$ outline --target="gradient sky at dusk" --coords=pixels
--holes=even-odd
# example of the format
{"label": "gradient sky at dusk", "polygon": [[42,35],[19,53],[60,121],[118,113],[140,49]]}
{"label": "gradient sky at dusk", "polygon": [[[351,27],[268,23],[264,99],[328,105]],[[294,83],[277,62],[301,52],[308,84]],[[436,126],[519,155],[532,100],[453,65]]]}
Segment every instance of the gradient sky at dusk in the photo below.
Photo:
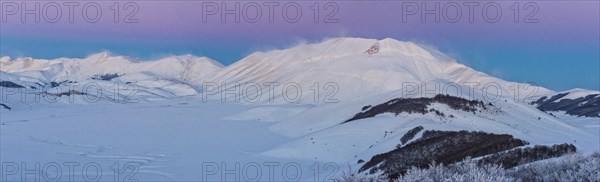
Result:
{"label": "gradient sky at dusk", "polygon": [[[33,15],[26,15],[27,21],[22,23],[20,14],[11,15],[10,5],[21,5],[19,1],[0,0],[2,21],[0,25],[0,56],[44,58],[81,57],[102,51],[144,59],[152,59],[170,55],[191,54],[213,58],[227,65],[232,63],[255,51],[262,51],[286,48],[302,42],[317,42],[330,37],[360,37],[381,39],[389,37],[401,40],[413,41],[434,47],[454,57],[459,61],[476,69],[510,81],[531,82],[555,90],[563,90],[576,87],[600,90],[600,1],[548,1],[529,4],[525,1],[519,1],[519,22],[514,22],[514,11],[510,8],[516,1],[484,1],[474,8],[474,22],[469,22],[467,3],[472,1],[439,1],[441,7],[448,6],[447,17],[454,17],[456,11],[449,4],[454,3],[461,5],[462,15],[458,22],[452,23],[441,17],[440,22],[435,22],[433,15],[426,15],[427,21],[421,22],[421,14],[406,16],[407,21],[403,22],[403,6],[413,1],[319,1],[320,9],[319,23],[314,23],[314,12],[310,8],[316,1],[283,1],[275,8],[274,23],[268,20],[268,9],[263,5],[261,19],[256,23],[247,22],[242,18],[239,23],[233,21],[234,16],[226,15],[227,21],[222,23],[220,14],[206,16],[207,21],[203,22],[203,6],[210,1],[169,1],[163,0],[133,1],[140,10],[133,17],[139,23],[115,23],[113,12],[109,7],[118,1],[97,1],[102,10],[101,20],[95,23],[83,21],[82,6],[93,1],[80,1],[80,6],[75,7],[73,24],[68,21],[67,6],[62,6],[62,18],[57,23],[49,23],[43,19],[35,24]],[[300,21],[295,23],[285,22],[281,8],[288,3],[298,2],[302,10]],[[498,3],[503,14],[498,22],[491,23],[484,20],[483,7],[488,3]],[[333,17],[338,23],[325,23],[321,20],[333,10],[333,5],[326,9],[327,2],[333,2],[339,11]],[[539,7],[533,17],[538,23],[525,23],[521,21],[534,11],[533,7]],[[120,21],[134,9],[122,9],[125,2],[119,1],[121,8]],[[238,1],[241,7],[250,3],[262,4],[267,1]],[[437,1],[426,1],[425,5],[432,9]],[[50,2],[57,2],[62,5],[61,1],[38,1],[43,6]],[[496,13],[492,7],[487,12],[491,18]],[[50,8],[48,17],[54,17],[56,11]],[[225,5],[231,8],[236,1],[228,1]],[[36,1],[27,1],[26,5],[32,7]],[[287,9],[291,18],[295,15],[295,11]],[[254,16],[256,12],[249,8],[248,14]],[[94,11],[89,9],[88,14],[94,15]],[[224,4],[216,3],[222,8]]]}

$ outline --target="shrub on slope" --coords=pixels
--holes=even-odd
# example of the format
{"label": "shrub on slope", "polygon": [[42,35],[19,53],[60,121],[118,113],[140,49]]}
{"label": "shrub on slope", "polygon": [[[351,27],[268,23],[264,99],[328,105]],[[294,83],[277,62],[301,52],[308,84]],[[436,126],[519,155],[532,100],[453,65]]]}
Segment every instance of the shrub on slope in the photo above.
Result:
{"label": "shrub on slope", "polygon": [[[600,181],[600,151],[588,156],[583,156],[579,154],[573,154],[565,156],[562,158],[545,160],[523,165],[508,169],[496,164],[481,164],[479,160],[474,160],[469,158],[461,162],[451,165],[431,164],[426,168],[420,168],[414,167],[410,169],[403,175],[392,181],[399,182],[436,182],[440,181],[467,182],[475,181],[486,182],[511,182],[540,181],[545,182],[574,181],[595,182]],[[369,177],[358,174],[351,175],[345,172],[339,180],[354,182],[388,181],[388,179]]]}
{"label": "shrub on slope", "polygon": [[410,143],[405,146],[386,153],[376,155],[362,166],[358,172],[368,171],[372,174],[382,171],[393,180],[413,167],[425,168],[432,162],[448,164],[456,163],[468,157],[477,157],[495,153],[507,150],[528,144],[527,142],[505,134],[500,135],[481,132],[457,131],[424,131],[422,137]]}

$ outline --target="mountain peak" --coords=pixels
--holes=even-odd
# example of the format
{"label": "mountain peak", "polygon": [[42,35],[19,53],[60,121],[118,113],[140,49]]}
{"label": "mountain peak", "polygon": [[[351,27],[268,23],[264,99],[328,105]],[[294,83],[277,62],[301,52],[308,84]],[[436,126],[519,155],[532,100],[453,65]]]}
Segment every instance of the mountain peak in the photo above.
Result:
{"label": "mountain peak", "polygon": [[88,56],[86,57],[89,58],[107,58],[112,56],[113,55],[109,52],[107,51],[103,51],[101,52],[95,53]]}
{"label": "mountain peak", "polygon": [[116,56],[111,53],[107,51],[103,51],[103,52],[96,53],[89,56],[83,59],[83,60],[94,61],[102,62],[107,61],[127,61],[131,62],[131,59],[127,57],[123,56]]}
{"label": "mountain peak", "polygon": [[352,55],[365,54],[372,55],[380,53],[388,56],[395,55],[402,55],[412,57],[416,59],[424,58],[429,59],[435,59],[447,61],[454,61],[452,58],[436,50],[414,42],[397,40],[392,38],[376,39],[341,37],[339,38],[332,38],[319,43],[303,45],[291,48],[285,50],[302,49],[310,49],[319,54],[323,55],[324,53],[330,56],[343,55]]}
{"label": "mountain peak", "polygon": [[224,65],[217,61],[213,59],[207,57],[203,57],[197,56],[191,54],[187,54],[185,55],[175,56],[171,56],[160,59],[160,60],[175,59],[185,61],[192,64],[195,63],[205,63],[210,64],[213,66],[221,68],[225,67]]}
{"label": "mountain peak", "polygon": [[9,56],[3,56],[1,57],[0,58],[0,63],[6,63],[12,60],[11,59]]}

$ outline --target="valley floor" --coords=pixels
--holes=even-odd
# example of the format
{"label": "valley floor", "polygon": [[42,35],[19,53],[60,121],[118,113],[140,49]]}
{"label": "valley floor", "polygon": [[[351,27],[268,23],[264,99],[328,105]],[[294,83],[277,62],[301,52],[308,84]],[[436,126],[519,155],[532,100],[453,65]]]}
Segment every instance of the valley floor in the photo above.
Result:
{"label": "valley floor", "polygon": [[[279,121],[303,111],[312,106],[279,106],[265,107],[211,102],[203,103],[193,99],[183,99],[150,103],[122,104],[90,104],[86,105],[66,104],[56,104],[32,110],[1,111],[0,144],[1,178],[6,181],[39,179],[43,181],[59,178],[63,181],[75,181],[92,180],[109,181],[133,179],[144,181],[163,181],[167,180],[188,181],[211,180],[249,181],[294,180],[310,181],[335,179],[350,170],[357,171],[356,159],[339,160],[331,162],[320,160],[309,160],[303,157],[291,158],[278,158],[273,156],[286,156],[281,153],[274,155],[271,150],[292,142],[298,138],[278,134],[269,129]],[[594,119],[588,120],[579,119],[572,123],[600,137],[600,122]],[[380,151],[386,151],[393,147],[391,143]],[[347,133],[349,137],[357,133]],[[364,160],[370,159],[365,155]]]}
{"label": "valley floor", "polygon": [[[35,177],[42,179],[53,179],[58,176],[67,181],[72,178],[76,181],[87,179],[96,179],[101,174],[100,181],[119,179],[159,180],[195,181],[202,180],[247,180],[257,179],[261,181],[270,180],[298,179],[309,180],[330,178],[333,171],[331,164],[266,157],[259,153],[289,141],[292,139],[270,132],[268,128],[272,123],[253,121],[223,119],[250,108],[248,106],[218,103],[193,103],[182,100],[162,103],[91,105],[55,105],[30,111],[2,111],[0,137],[0,158],[3,165],[2,180],[21,180],[23,176],[32,181]],[[44,171],[30,174],[20,169],[35,169],[37,164]]]}

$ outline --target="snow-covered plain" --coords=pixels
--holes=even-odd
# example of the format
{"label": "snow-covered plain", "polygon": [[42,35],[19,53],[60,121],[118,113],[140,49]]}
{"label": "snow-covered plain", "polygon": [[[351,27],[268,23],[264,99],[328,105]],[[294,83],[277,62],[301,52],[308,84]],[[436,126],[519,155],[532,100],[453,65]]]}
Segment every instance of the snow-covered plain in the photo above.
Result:
{"label": "snow-covered plain", "polygon": [[[194,102],[194,99],[177,99],[172,101],[132,104],[112,104],[74,105],[56,104],[33,111],[2,111],[1,143],[2,149],[0,155],[3,163],[8,165],[14,163],[20,167],[22,163],[29,169],[38,163],[43,168],[54,163],[58,164],[62,170],[62,180],[68,180],[71,174],[77,182],[88,178],[95,179],[97,166],[103,170],[101,179],[111,181],[115,178],[115,166],[120,164],[119,179],[138,179],[144,181],[155,181],[174,180],[178,181],[219,180],[224,179],[234,181],[247,179],[274,180],[296,179],[296,170],[302,170],[302,180],[314,180],[316,175],[321,180],[332,177],[327,175],[336,171],[326,162],[316,164],[312,161],[268,157],[260,153],[265,151],[292,140],[292,139],[272,132],[268,129],[273,123],[261,122],[252,119],[240,120],[225,119],[230,116],[254,109],[249,106],[233,104]],[[22,180],[21,171],[13,174],[4,171],[3,175],[9,180]],[[50,179],[56,176],[56,168],[48,167]],[[75,163],[74,172],[70,171],[66,163]],[[221,174],[221,170],[234,170],[233,174]],[[125,169],[126,165],[134,165],[136,170]],[[83,174],[85,165],[93,166]],[[216,173],[212,173],[214,165],[218,167]],[[329,167],[328,169],[319,169],[314,166]],[[294,106],[290,106],[291,112],[298,109]],[[279,110],[285,110],[289,107],[281,106]],[[257,170],[257,165],[261,175],[257,176]],[[35,175],[31,175],[26,179],[32,179]],[[41,173],[37,173],[38,177],[42,178]]]}
{"label": "snow-covered plain", "polygon": [[[2,124],[0,132],[1,151],[0,156],[5,168],[14,164],[20,167],[24,164],[28,170],[38,164],[45,173],[37,173],[38,177],[44,179],[42,175],[48,172],[50,177],[57,176],[55,168],[46,166],[60,165],[62,179],[68,179],[71,174],[74,180],[96,179],[96,167],[101,168],[102,179],[111,181],[116,177],[120,179],[136,179],[148,181],[246,180],[259,179],[263,181],[296,179],[296,171],[301,170],[301,180],[327,180],[335,178],[351,168],[355,171],[361,166],[355,163],[360,159],[367,160],[374,155],[394,149],[403,133],[415,126],[423,126],[427,129],[450,130],[479,130],[498,133],[509,133],[537,144],[554,144],[566,142],[574,143],[582,153],[589,153],[599,149],[598,119],[571,118],[569,123],[547,122],[536,131],[528,124],[513,127],[510,122],[495,124],[468,113],[463,113],[467,119],[440,123],[434,116],[389,115],[331,126],[325,129],[317,129],[305,135],[287,136],[280,133],[286,122],[294,122],[304,117],[307,127],[316,124],[321,113],[315,113],[314,118],[303,116],[324,106],[313,107],[292,105],[266,106],[215,102],[198,102],[198,98],[191,97],[148,103],[113,104],[54,104],[34,110],[2,111]],[[3,174],[9,180],[20,180],[22,172],[10,173],[4,169]],[[287,126],[285,130],[301,130],[296,126]],[[120,165],[119,172],[115,173],[115,165]],[[70,172],[68,165],[77,165]],[[552,128],[566,128],[563,132]],[[567,126],[551,126],[562,123]],[[257,177],[257,165],[261,175]],[[36,175],[29,175],[26,179],[31,179]],[[128,165],[136,166],[131,171]],[[339,121],[323,119],[327,122]],[[81,173],[87,165],[86,172]]]}
{"label": "snow-covered plain", "polygon": [[[0,80],[37,87],[27,95],[25,103],[16,89],[3,87],[1,104],[5,104],[12,109],[0,109],[0,155],[2,180],[20,180],[26,178],[52,179],[60,176],[61,180],[95,180],[101,169],[100,181],[135,179],[146,181],[196,181],[200,180],[263,181],[328,180],[339,176],[344,171],[359,169],[358,160],[369,160],[373,155],[393,150],[406,132],[419,125],[428,130],[473,130],[512,135],[536,145],[571,143],[583,154],[600,150],[600,122],[598,118],[575,117],[557,113],[553,115],[540,111],[527,102],[538,97],[558,93],[541,87],[532,91],[530,85],[506,81],[472,69],[435,50],[413,43],[387,39],[382,40],[347,38],[337,38],[314,44],[301,45],[289,49],[255,53],[226,68],[211,59],[191,56],[177,56],[151,61],[143,61],[102,53],[81,59],[38,60],[27,58],[12,59],[5,57],[0,59]],[[474,113],[455,110],[441,103],[428,106],[455,117],[444,118],[431,114],[384,114],[369,118],[342,123],[360,111],[363,106],[380,104],[398,97],[433,97],[432,91],[445,94],[447,87],[437,88],[435,84],[450,85],[459,92],[449,91],[451,95],[494,103],[492,109],[485,112]],[[244,91],[264,96],[255,101],[231,99],[231,88],[234,83],[271,83],[299,85],[302,96],[291,101],[278,86],[272,98],[268,89]],[[53,103],[45,99],[36,102],[34,95],[50,95],[65,92],[54,88],[68,88],[68,81],[83,85],[93,84],[104,91],[98,103],[83,99],[96,92],[88,91],[85,95],[63,96]],[[489,82],[498,86],[499,97],[491,99],[482,89],[487,88]],[[511,93],[515,85],[527,92],[516,98]],[[104,80],[91,78],[106,74],[116,74],[118,77]],[[598,93],[594,91],[577,90],[576,96]],[[406,90],[407,83],[418,90],[413,92]],[[227,85],[216,92],[216,87],[207,87],[208,82],[212,86]],[[41,170],[28,175],[27,170],[37,168]],[[66,84],[58,87],[52,86],[51,82]],[[473,89],[465,83],[478,83]],[[134,83],[135,88],[122,87]],[[422,83],[428,87],[419,90]]]}

